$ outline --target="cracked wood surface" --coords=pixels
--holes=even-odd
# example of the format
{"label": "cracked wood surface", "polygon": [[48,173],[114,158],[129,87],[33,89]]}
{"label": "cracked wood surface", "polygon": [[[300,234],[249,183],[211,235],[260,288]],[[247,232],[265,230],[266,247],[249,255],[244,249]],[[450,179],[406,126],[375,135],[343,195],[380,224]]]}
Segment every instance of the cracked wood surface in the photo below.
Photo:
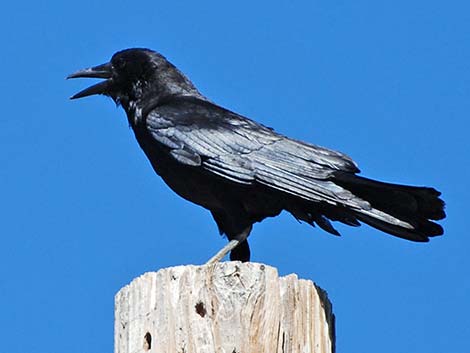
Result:
{"label": "cracked wood surface", "polygon": [[225,262],[210,266],[180,266],[147,273],[135,279],[117,293],[115,300],[115,353],[281,353],[293,352],[312,353],[333,353],[335,349],[334,318],[326,293],[309,280],[298,279],[295,274],[279,277],[276,268],[256,263]]}

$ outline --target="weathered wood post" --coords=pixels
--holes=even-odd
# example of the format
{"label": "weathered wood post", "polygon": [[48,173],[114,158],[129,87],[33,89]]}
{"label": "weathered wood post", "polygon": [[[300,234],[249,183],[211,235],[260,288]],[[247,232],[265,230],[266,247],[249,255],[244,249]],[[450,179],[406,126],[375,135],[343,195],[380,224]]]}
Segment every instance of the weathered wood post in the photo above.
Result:
{"label": "weathered wood post", "polygon": [[225,262],[210,266],[179,266],[145,274],[135,279],[117,293],[115,300],[115,353],[276,353],[299,352],[306,353],[333,353],[335,349],[334,318],[326,293],[308,280],[299,279],[293,274],[280,278],[275,268],[257,263]]}

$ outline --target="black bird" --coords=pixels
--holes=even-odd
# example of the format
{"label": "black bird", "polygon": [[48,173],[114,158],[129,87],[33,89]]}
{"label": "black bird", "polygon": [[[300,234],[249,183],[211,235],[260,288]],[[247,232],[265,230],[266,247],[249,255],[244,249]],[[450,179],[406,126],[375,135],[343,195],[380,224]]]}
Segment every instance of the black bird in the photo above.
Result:
{"label": "black bird", "polygon": [[297,219],[319,227],[332,234],[339,235],[329,221],[337,221],[353,226],[359,226],[361,222],[395,236],[415,242],[428,242],[430,237],[443,235],[443,228],[431,220],[445,219],[444,204],[435,188],[399,185],[381,182],[358,176],[359,170],[354,161],[345,154],[284,136],[265,126],[215,104],[202,95],[186,76],[160,54],[148,49],[128,49],[115,53],[109,63],[75,72],[67,78],[100,78],[104,80],[74,95],[73,99],[99,94],[111,97],[117,104],[123,107],[137,140],[156,172],[172,190],[182,197],[207,209],[211,212],[221,234],[225,234],[231,242],[208,262],[218,261],[230,250],[230,260],[250,261],[250,252],[247,239],[253,224],[286,210]]}

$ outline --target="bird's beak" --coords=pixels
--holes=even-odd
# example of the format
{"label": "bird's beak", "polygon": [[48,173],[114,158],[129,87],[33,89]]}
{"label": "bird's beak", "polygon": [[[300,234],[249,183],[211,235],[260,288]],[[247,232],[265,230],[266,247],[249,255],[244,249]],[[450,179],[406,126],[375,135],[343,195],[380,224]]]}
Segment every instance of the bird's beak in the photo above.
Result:
{"label": "bird's beak", "polygon": [[67,75],[67,79],[76,78],[102,78],[106,79],[106,80],[94,85],[87,88],[70,97],[70,99],[76,99],[92,95],[101,94],[107,93],[111,85],[112,71],[112,67],[110,63],[106,63],[101,65],[81,70],[78,71],[68,76]]}

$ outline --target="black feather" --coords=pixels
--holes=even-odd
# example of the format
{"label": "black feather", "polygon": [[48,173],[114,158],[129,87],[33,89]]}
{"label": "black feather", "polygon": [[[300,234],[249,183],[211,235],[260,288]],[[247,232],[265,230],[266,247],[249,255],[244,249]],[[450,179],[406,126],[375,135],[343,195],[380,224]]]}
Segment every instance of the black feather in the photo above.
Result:
{"label": "black feather", "polygon": [[[115,54],[110,63],[77,72],[69,77],[97,77],[107,80],[72,97],[78,98],[94,94],[103,94],[111,97],[124,108],[138,142],[155,170],[178,195],[211,211],[220,232],[234,240],[254,223],[279,214],[284,209],[300,220],[313,224],[334,235],[340,235],[329,221],[337,221],[357,227],[361,221],[385,232],[413,241],[425,242],[430,237],[441,235],[444,229],[434,221],[445,218],[444,203],[439,197],[440,193],[433,188],[398,185],[380,182],[357,176],[359,169],[351,158],[342,153],[286,137],[263,125],[212,103],[200,93],[187,77],[161,55],[148,49],[128,49]],[[245,241],[231,253],[231,259],[247,261],[250,255],[249,242]]]}

